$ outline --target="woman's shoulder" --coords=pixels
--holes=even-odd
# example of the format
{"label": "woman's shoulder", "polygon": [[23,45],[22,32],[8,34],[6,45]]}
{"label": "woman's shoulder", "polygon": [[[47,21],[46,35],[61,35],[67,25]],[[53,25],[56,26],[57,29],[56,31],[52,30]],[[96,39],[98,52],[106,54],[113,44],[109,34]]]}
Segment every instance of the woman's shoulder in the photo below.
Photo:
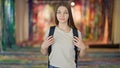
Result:
{"label": "woman's shoulder", "polygon": [[77,29],[79,37],[80,38],[82,39],[82,35],[80,30]]}
{"label": "woman's shoulder", "polygon": [[82,33],[81,32],[79,29],[75,28],[73,28],[73,30],[77,30],[78,33]]}

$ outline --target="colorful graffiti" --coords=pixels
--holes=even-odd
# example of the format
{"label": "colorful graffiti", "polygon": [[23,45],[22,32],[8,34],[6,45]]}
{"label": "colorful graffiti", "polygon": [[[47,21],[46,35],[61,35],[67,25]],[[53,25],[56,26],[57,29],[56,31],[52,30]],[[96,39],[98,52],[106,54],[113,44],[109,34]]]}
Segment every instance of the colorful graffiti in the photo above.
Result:
{"label": "colorful graffiti", "polygon": [[[3,20],[0,18],[0,24],[2,24],[2,28],[1,26],[0,29],[2,37],[2,46],[3,50],[6,50],[6,48],[16,48],[17,46],[24,47],[28,46],[33,47],[40,47],[40,45],[42,42],[46,31],[51,25],[55,25],[54,18],[54,9],[56,4],[60,2],[58,1],[54,1],[28,0],[26,4],[25,2],[27,1],[22,1],[25,5],[28,5],[29,9],[28,15],[29,19],[29,21],[20,21],[23,23],[17,22],[15,22],[15,18],[22,18],[19,20],[17,19],[18,21],[23,20],[27,20],[25,19],[27,18],[23,17],[27,10],[23,11],[23,16],[22,13],[20,17],[15,17],[15,7],[16,6],[21,6],[19,5],[21,4],[17,5],[17,4],[15,5],[15,2],[14,0],[0,0],[1,1],[2,1],[0,5],[0,11],[2,14],[0,17],[2,17],[3,17]],[[89,45],[92,44],[109,44],[111,41],[111,36],[112,28],[109,27],[112,27],[112,18],[113,0],[74,0],[73,4],[71,6],[72,11],[75,24],[77,28],[81,31],[84,42]],[[19,41],[21,42],[16,42],[16,38]],[[26,36],[30,37],[26,39],[25,36]],[[29,24],[25,25],[25,23],[26,22]],[[71,1],[67,1],[70,3],[71,3]],[[14,28],[17,26],[18,26],[18,28]],[[21,14],[16,14],[16,15],[20,15]],[[19,37],[15,37],[17,36],[19,36]],[[3,9],[3,14],[2,12]],[[23,29],[26,28],[25,30]],[[21,7],[20,9],[22,9]],[[23,28],[22,26],[23,24]],[[26,26],[28,27],[25,27]],[[16,31],[17,30],[19,31]],[[15,35],[16,33],[16,36]]]}
{"label": "colorful graffiti", "polygon": [[2,51],[2,13],[3,15],[2,10],[2,0],[0,0],[0,48]]}
{"label": "colorful graffiti", "polygon": [[[109,44],[111,41],[111,28],[108,27],[112,27],[112,22],[111,20],[113,4],[113,0],[75,0],[74,3],[74,5],[71,5],[72,10],[73,14],[74,21],[76,25],[77,28],[81,31],[84,42],[89,45],[90,44]],[[44,39],[41,37],[43,37],[45,30],[49,27],[49,23],[53,23],[55,22],[51,20],[54,19],[54,16],[51,15],[54,15],[53,7],[54,9],[55,5],[58,1],[41,1],[37,0],[35,1],[33,0],[33,9],[31,10],[33,15],[32,17],[33,25],[33,35],[34,37],[32,38],[40,38],[37,40],[41,41],[43,41],[39,39]],[[109,14],[108,12],[109,10]]]}
{"label": "colorful graffiti", "polygon": [[[73,14],[75,19],[74,20],[76,23],[76,25],[80,31],[81,31],[83,36],[83,40],[87,42],[87,43],[98,44],[109,44],[107,43],[111,42],[111,28],[108,27],[112,27],[112,21],[110,20],[112,20],[111,16],[112,18],[113,4],[113,0],[75,0],[76,5],[73,9],[74,13],[75,13],[77,14]],[[79,16],[78,14],[79,11]]]}
{"label": "colorful graffiti", "polygon": [[49,29],[50,24],[54,23],[54,19],[53,21],[54,17],[54,15],[53,6],[48,4],[44,4],[40,3],[43,1],[39,1],[39,4],[38,4],[33,1],[33,5],[32,14],[33,14],[32,19],[33,27],[32,25],[33,29],[33,40],[36,41],[37,41],[41,43],[43,41],[43,37],[45,32],[47,29],[48,27]]}
{"label": "colorful graffiti", "polygon": [[14,7],[14,0],[4,0],[3,3],[3,18],[4,16],[3,20],[2,25],[3,23],[3,27],[2,30],[3,28],[2,33],[2,46],[3,50],[6,50],[6,48],[13,48],[14,50],[15,46],[15,18],[14,14],[15,16]]}

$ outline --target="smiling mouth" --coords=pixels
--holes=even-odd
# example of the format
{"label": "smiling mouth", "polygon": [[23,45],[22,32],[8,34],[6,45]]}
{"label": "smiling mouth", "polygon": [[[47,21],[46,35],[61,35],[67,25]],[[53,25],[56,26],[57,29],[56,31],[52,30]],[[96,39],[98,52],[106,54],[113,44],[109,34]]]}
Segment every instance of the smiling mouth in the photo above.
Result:
{"label": "smiling mouth", "polygon": [[60,18],[60,20],[66,20],[64,18]]}

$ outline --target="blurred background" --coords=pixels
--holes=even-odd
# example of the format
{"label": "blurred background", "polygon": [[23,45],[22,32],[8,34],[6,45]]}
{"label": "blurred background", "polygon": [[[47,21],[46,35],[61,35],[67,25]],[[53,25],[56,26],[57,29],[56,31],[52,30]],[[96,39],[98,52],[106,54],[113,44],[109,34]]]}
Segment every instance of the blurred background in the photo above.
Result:
{"label": "blurred background", "polygon": [[[40,50],[40,46],[43,41],[43,38],[46,31],[49,27],[55,25],[54,17],[54,11],[55,5],[61,1],[62,0],[0,0],[0,68],[47,68],[47,62],[48,57],[46,56],[41,55]],[[120,0],[63,0],[70,3],[71,5],[72,13],[75,24],[75,25],[81,32],[83,41],[87,47],[86,53],[85,57],[79,58],[78,65],[79,67],[84,68],[119,68],[120,66],[120,35],[120,26],[120,18],[119,20],[120,13],[119,15],[120,10],[119,6]]]}

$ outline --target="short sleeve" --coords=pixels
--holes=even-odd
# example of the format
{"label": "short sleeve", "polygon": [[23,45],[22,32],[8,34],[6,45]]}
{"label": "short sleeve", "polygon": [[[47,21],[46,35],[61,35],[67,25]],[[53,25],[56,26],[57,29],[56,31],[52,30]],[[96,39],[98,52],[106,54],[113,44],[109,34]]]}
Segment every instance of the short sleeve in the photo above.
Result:
{"label": "short sleeve", "polygon": [[45,33],[44,38],[45,39],[48,37],[49,31],[51,29],[47,29]]}
{"label": "short sleeve", "polygon": [[78,35],[81,40],[82,40],[82,36],[80,31],[78,29]]}

